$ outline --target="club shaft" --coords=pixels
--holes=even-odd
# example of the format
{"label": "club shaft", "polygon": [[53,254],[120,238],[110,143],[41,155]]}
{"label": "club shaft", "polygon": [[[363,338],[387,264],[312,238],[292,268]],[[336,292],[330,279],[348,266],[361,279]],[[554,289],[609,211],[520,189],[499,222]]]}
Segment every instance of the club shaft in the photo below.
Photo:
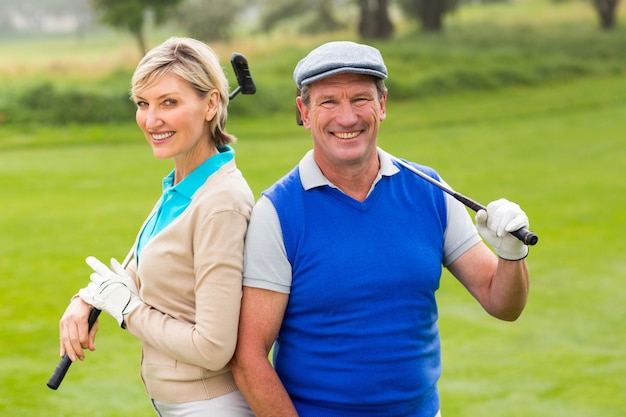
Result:
{"label": "club shaft", "polygon": [[242,90],[240,85],[239,87],[238,85],[229,95],[229,100],[231,100]]}
{"label": "club shaft", "polygon": [[[453,197],[467,207],[476,212],[480,210],[486,210],[486,207],[470,198],[458,193],[440,182],[424,173],[413,166],[398,158],[394,158],[395,161],[413,173],[432,184]],[[538,240],[538,236],[533,232],[525,228],[521,228],[510,233],[521,241],[527,245],[535,245]]]}

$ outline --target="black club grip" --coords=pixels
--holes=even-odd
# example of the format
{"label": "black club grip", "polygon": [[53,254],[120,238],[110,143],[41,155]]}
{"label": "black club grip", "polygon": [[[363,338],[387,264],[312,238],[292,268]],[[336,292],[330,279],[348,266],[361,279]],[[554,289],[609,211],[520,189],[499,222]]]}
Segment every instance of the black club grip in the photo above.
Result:
{"label": "black club grip", "polygon": [[521,229],[511,232],[512,235],[516,237],[525,244],[531,246],[535,245],[538,241],[538,236],[533,232],[525,228],[519,228]]}
{"label": "black club grip", "polygon": [[[530,246],[535,245],[538,241],[538,236],[533,232],[525,228],[521,228],[517,230],[510,233],[517,238],[525,244]],[[468,207],[476,212],[480,210],[486,210],[486,207],[479,203],[459,193],[453,193],[453,197]]]}

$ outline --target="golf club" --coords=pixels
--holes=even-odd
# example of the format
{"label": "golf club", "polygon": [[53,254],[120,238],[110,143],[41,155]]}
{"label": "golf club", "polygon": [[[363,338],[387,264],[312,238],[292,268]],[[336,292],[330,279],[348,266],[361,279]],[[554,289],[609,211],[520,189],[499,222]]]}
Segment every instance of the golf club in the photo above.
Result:
{"label": "golf club", "polygon": [[[230,101],[240,92],[243,94],[255,94],[256,87],[249,70],[248,63],[245,57],[241,54],[237,53],[233,53],[231,57],[231,63],[237,77],[238,87],[228,95]],[[55,390],[59,387],[72,363],[71,359],[65,354],[55,369],[47,384],[48,387]],[[94,308],[90,313],[88,320],[88,328],[91,329],[97,320],[101,311]],[[132,249],[122,264],[125,269],[134,256]]]}
{"label": "golf club", "polygon": [[[395,161],[413,173],[432,184],[453,197],[462,203],[467,207],[475,211],[486,210],[486,207],[479,203],[455,191],[438,181],[417,169],[411,165],[404,161],[395,157],[392,157]],[[521,228],[510,233],[521,241],[526,245],[535,245],[538,241],[538,236],[534,233],[525,228]]]}

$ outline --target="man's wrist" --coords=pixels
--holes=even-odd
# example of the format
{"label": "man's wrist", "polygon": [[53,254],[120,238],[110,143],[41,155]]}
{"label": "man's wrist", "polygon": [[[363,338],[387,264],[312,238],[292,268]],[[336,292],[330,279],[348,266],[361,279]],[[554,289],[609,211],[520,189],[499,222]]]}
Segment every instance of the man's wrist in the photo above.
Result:
{"label": "man's wrist", "polygon": [[523,252],[518,254],[513,254],[498,252],[496,252],[497,256],[501,259],[509,261],[519,261],[523,260],[528,256],[529,252],[528,246],[524,246]]}

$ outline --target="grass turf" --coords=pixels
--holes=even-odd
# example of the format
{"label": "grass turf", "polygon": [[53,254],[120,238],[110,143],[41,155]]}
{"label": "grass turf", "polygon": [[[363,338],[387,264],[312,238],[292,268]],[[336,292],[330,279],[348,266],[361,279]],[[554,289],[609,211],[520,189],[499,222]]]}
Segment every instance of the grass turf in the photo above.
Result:
{"label": "grass turf", "polygon": [[[626,337],[620,330],[626,298],[619,285],[626,269],[624,240],[619,225],[625,224],[623,175],[626,158],[623,148],[623,122],[626,110],[626,92],[622,79],[601,78],[543,88],[524,89],[388,104],[388,118],[383,125],[379,144],[393,154],[434,166],[455,189],[484,203],[503,196],[523,204],[540,239],[528,258],[532,279],[529,304],[518,323],[503,323],[487,316],[459,284],[445,273],[439,293],[444,369],[440,386],[444,413],[451,416],[493,415],[502,417],[540,415],[567,416],[619,416],[626,405],[622,395],[626,382],[622,350]],[[85,255],[122,258],[141,222],[159,194],[159,179],[171,169],[169,162],[155,160],[135,127],[107,127],[108,135],[124,134],[127,142],[50,145],[58,134],[62,142],[64,130],[32,128],[31,139],[42,146],[10,147],[0,153],[0,175],[3,179],[0,265],[5,277],[0,283],[1,309],[0,350],[1,382],[0,413],[4,415],[55,416],[83,415],[100,416],[153,415],[138,376],[139,343],[103,315],[96,352],[72,367],[57,393],[44,386],[57,362],[57,322],[70,296],[87,281],[88,269],[83,262]],[[238,164],[257,194],[294,165],[310,146],[308,133],[291,122],[290,114],[278,114],[271,118],[230,120],[231,129],[240,139],[236,147]]]}
{"label": "grass turf", "polygon": [[[380,44],[390,67],[388,117],[381,130],[380,145],[393,154],[433,166],[457,190],[483,203],[502,196],[519,202],[529,214],[532,228],[541,238],[530,254],[531,292],[528,307],[517,323],[503,323],[487,316],[461,286],[445,273],[439,293],[444,369],[440,385],[444,416],[622,416],[626,403],[622,396],[626,383],[623,349],[626,339],[621,320],[625,313],[626,295],[619,284],[626,272],[624,226],[626,222],[624,172],[626,161],[623,138],[626,103],[623,55],[623,32],[598,33],[591,6],[583,2],[562,2],[557,5],[542,0],[503,5],[465,7],[448,18],[444,36],[401,35],[393,42]],[[5,277],[0,282],[0,370],[0,415],[40,417],[81,415],[100,416],[153,416],[138,375],[139,342],[117,328],[115,321],[103,314],[96,352],[87,354],[87,362],[73,365],[57,393],[44,385],[57,363],[57,323],[71,295],[88,280],[87,255],[123,258],[138,228],[160,192],[159,179],[172,168],[169,162],[154,160],[135,125],[129,123],[113,125],[0,125],[0,199],[3,203],[0,219],[0,267]],[[293,97],[290,77],[294,62],[316,41],[299,39],[286,46],[278,42],[217,46],[223,57],[238,48],[247,55],[259,90],[257,96],[236,98],[228,128],[239,137],[236,160],[257,194],[293,166],[310,146],[309,134],[293,122],[293,114],[283,104]],[[15,59],[0,62],[0,106],[10,102],[15,90],[53,78],[58,86],[88,85],[92,90],[127,85],[129,63],[137,60],[127,39],[118,35],[93,43],[78,44],[73,41],[46,40],[40,44],[0,42],[0,53]]]}

